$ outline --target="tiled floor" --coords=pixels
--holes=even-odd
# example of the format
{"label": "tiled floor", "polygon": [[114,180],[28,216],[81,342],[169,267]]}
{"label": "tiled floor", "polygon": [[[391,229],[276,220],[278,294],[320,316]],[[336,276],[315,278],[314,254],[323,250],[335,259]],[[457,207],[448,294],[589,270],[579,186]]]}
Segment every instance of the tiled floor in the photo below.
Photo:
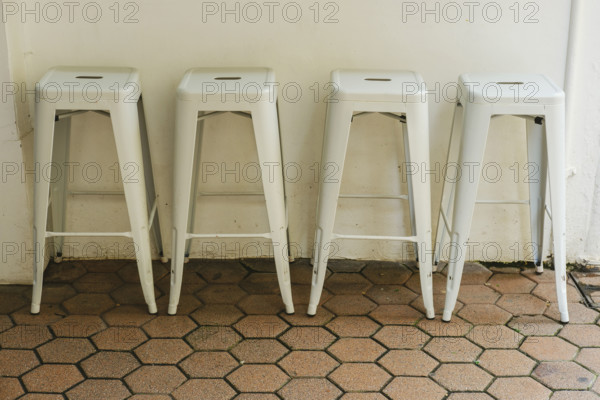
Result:
{"label": "tiled floor", "polygon": [[[36,317],[29,314],[30,286],[0,286],[0,399],[52,400],[57,399],[155,399],[321,400],[438,399],[463,400],[505,399],[534,400],[600,399],[600,379],[600,327],[597,312],[582,305],[576,288],[569,286],[571,324],[558,324],[552,270],[538,276],[531,270],[502,269],[492,272],[478,264],[467,264],[456,315],[449,324],[423,319],[418,276],[412,267],[397,263],[331,262],[334,272],[328,277],[320,308],[315,318],[304,315],[310,290],[311,266],[303,259],[291,265],[296,315],[285,315],[270,261],[194,261],[187,266],[178,316],[166,316],[169,280],[167,265],[155,264],[156,292],[159,304],[158,316],[148,315],[137,280],[136,263],[121,261],[91,262],[66,262],[50,265],[45,276],[42,313]],[[442,311],[445,283],[443,272],[434,274],[437,313]]]}

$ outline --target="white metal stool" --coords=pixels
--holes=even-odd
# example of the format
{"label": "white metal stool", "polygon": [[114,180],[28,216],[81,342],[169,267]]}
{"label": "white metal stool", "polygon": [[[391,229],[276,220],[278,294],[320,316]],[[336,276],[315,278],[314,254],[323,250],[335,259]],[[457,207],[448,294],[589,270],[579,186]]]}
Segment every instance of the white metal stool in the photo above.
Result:
{"label": "white metal stool", "polygon": [[[153,226],[153,234],[158,250],[162,253],[162,242],[158,220],[153,222],[157,207],[141,94],[141,87],[138,71],[132,68],[100,67],[54,67],[47,72],[36,87],[34,157],[37,167],[34,188],[34,272],[31,313],[39,314],[41,301],[46,248],[45,238],[54,238],[53,252],[56,262],[62,261],[63,237],[122,236],[132,238],[135,246],[140,280],[145,299],[150,313],[157,313],[154,293],[149,226]],[[49,199],[50,179],[42,174],[46,167],[53,165],[63,169],[68,159],[70,140],[70,118],[75,114],[92,111],[111,118],[131,228],[131,232],[64,232],[66,219],[65,208],[68,191],[66,176],[52,186],[51,194]],[[47,231],[48,206],[52,212],[52,231]],[[76,194],[123,194],[119,192],[79,192]],[[151,209],[150,218],[147,209]],[[132,175],[132,165],[135,171]]]}
{"label": "white metal stool", "polygon": [[[314,268],[308,315],[315,315],[323,287],[329,255],[329,245],[333,239],[367,239],[405,241],[415,242],[420,269],[421,286],[427,318],[434,318],[432,280],[432,257],[427,255],[426,251],[431,251],[431,225],[430,184],[422,179],[412,179],[408,173],[408,195],[340,195],[341,177],[321,181],[317,212],[317,225],[313,258]],[[328,106],[322,157],[322,167],[332,163],[337,165],[339,172],[343,170],[352,119],[359,115],[370,113],[379,113],[402,122],[406,162],[420,165],[429,165],[429,155],[428,105],[423,92],[426,88],[421,76],[414,72],[404,71],[336,70],[331,73],[331,80],[337,92]],[[339,197],[402,199],[409,200],[411,219],[411,237],[337,234],[333,232],[337,205]]]}
{"label": "white metal stool", "polygon": [[[445,177],[437,231],[435,261],[439,261],[446,239],[446,233],[450,231],[450,240],[446,298],[443,320],[450,321],[456,302],[466,255],[465,246],[469,236],[475,204],[528,204],[530,208],[531,239],[534,246],[534,260],[537,272],[543,272],[543,253],[544,220],[547,210],[552,220],[553,242],[557,297],[562,322],[568,322],[566,289],[567,279],[566,272],[565,235],[566,219],[565,206],[565,107],[564,92],[546,77],[539,74],[516,74],[470,73],[459,76],[459,98],[456,106],[448,155],[448,163],[457,162],[455,167],[463,173],[450,180]],[[512,115],[526,119],[528,161],[539,166],[539,178],[529,180],[530,199],[513,201],[493,200],[476,201],[479,180],[481,172],[490,121],[493,116]],[[546,181],[548,175],[552,213],[546,207]],[[458,126],[462,119],[462,129]]]}
{"label": "white metal stool", "polygon": [[[271,239],[280,289],[286,312],[292,314],[294,310],[292,299],[288,256],[287,221],[279,131],[275,77],[272,70],[265,68],[197,68],[186,72],[177,90],[173,212],[173,242],[170,296],[168,314],[175,314],[180,297],[184,260],[186,256],[186,246],[195,238],[244,238],[259,237]],[[228,112],[252,119],[270,228],[270,232],[241,234],[192,233],[197,190],[197,177],[202,141],[203,119]]]}

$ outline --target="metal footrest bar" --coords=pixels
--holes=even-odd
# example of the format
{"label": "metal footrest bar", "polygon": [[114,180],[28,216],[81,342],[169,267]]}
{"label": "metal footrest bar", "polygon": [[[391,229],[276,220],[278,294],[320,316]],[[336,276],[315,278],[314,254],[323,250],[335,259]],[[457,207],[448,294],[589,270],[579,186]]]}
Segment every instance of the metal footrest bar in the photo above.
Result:
{"label": "metal footrest bar", "polygon": [[264,196],[264,192],[198,192],[197,196],[216,196],[214,197],[221,196]]}
{"label": "metal footrest bar", "polygon": [[79,196],[84,195],[124,195],[124,191],[68,191],[67,194],[71,195],[75,195]]}
{"label": "metal footrest bar", "polygon": [[132,238],[131,232],[56,232],[46,231],[46,237],[106,237],[125,237]]}
{"label": "metal footrest bar", "polygon": [[188,233],[186,235],[186,239],[205,238],[262,238],[271,239],[271,233],[261,233],[239,234],[196,234]]}
{"label": "metal footrest bar", "polygon": [[390,195],[380,194],[382,195],[376,194],[372,195],[368,194],[342,194],[337,197],[341,198],[345,198],[368,199],[397,199],[408,200],[408,195]]}
{"label": "metal footrest bar", "polygon": [[148,225],[150,228],[153,224],[154,219],[157,211],[158,201],[158,195],[154,200],[152,208],[150,212],[148,224]]}
{"label": "metal footrest bar", "polygon": [[530,204],[530,200],[479,200],[475,202],[478,204],[526,204],[526,205]]}
{"label": "metal footrest bar", "polygon": [[350,239],[373,240],[383,240],[400,241],[404,241],[417,242],[417,236],[389,236],[367,235],[352,235],[333,233],[332,235],[332,239]]}

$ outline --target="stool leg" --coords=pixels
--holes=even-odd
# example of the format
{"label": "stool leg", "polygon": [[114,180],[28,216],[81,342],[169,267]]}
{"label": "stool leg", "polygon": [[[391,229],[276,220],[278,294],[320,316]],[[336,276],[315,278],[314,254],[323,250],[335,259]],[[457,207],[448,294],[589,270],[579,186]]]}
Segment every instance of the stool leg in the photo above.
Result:
{"label": "stool leg", "polygon": [[[138,112],[141,137],[144,170],[145,175],[147,207],[150,211],[157,201],[157,196],[155,188],[152,164],[151,159],[150,149],[142,97],[139,98],[138,105]],[[166,263],[167,259],[165,256],[159,218],[157,211],[154,217],[154,221],[150,227],[155,244],[156,247],[161,257],[161,262]]]}
{"label": "stool leg", "polygon": [[545,125],[548,156],[548,164],[552,218],[554,261],[556,288],[559,312],[563,323],[569,322],[567,303],[566,247],[566,197],[565,146],[565,126],[564,105],[546,107]]}
{"label": "stool leg", "polygon": [[317,222],[313,257],[314,259],[312,284],[307,314],[315,315],[322,292],[332,240],[332,236],[345,159],[349,136],[353,110],[352,103],[340,101],[340,102],[328,104],[320,172],[320,190],[317,208]]}
{"label": "stool leg", "polygon": [[285,197],[283,187],[283,166],[281,162],[281,147],[279,135],[279,124],[277,116],[277,109],[275,103],[262,103],[257,110],[252,112],[252,121],[258,154],[258,159],[261,165],[263,188],[267,205],[267,212],[273,245],[273,254],[277,271],[277,277],[286,313],[294,314],[294,304],[292,300],[292,288],[290,276],[290,268],[288,256],[287,225],[285,211]]}
{"label": "stool leg", "polygon": [[284,305],[288,314],[294,313],[294,307],[292,299],[291,282],[289,268],[286,215],[284,190],[283,171],[278,123],[277,109],[275,104],[266,102],[259,105],[258,109],[252,112],[252,119],[259,161],[261,165],[263,186],[273,246],[273,250],[279,285]]}
{"label": "stool leg", "polygon": [[547,171],[545,134],[543,125],[537,124],[531,120],[527,120],[526,124],[527,130],[527,143],[528,159],[529,171],[537,172],[534,174],[528,174],[529,186],[529,195],[531,238],[533,249],[533,256],[537,273],[543,273],[543,258],[545,207],[546,183]]}
{"label": "stool leg", "polygon": [[[416,227],[413,186],[412,173],[407,168],[407,194],[409,206],[410,223],[411,231],[411,235],[415,236],[417,231]],[[403,140],[404,154],[406,166],[412,165],[411,162],[410,150],[409,141],[406,123],[401,123]],[[417,243],[413,243],[413,247],[417,263],[419,260],[419,249]]]}
{"label": "stool leg", "polygon": [[[442,198],[441,199],[436,234],[436,240],[434,244],[435,251],[434,256],[434,265],[438,264],[442,255],[447,234],[451,231],[451,220],[453,208],[453,204],[455,189],[456,177],[448,177],[448,171],[450,163],[456,164],[458,159],[463,126],[462,127],[463,111],[463,106],[458,102],[455,107],[451,127],[451,131],[447,155],[445,172],[443,176]],[[445,215],[449,225],[447,226],[441,213]]]}
{"label": "stool leg", "polygon": [[[415,197],[414,210],[415,214],[417,243],[419,250],[419,269],[422,294],[427,318],[432,320],[435,316],[433,302],[432,269],[433,250],[431,240],[431,198],[430,183],[423,176],[419,176],[412,180],[413,187],[412,191]],[[407,104],[407,130],[410,159],[422,168],[424,166],[429,167],[429,134],[428,105],[424,102]]]}
{"label": "stool leg", "polygon": [[466,255],[466,243],[469,236],[482,166],[491,114],[487,105],[469,104],[465,107],[464,126],[460,146],[458,165],[461,169],[461,176],[456,183],[452,224],[450,256],[448,266],[447,291],[444,310],[442,319],[447,322],[451,319],[452,313],[456,303]]}
{"label": "stool leg", "polygon": [[50,181],[48,176],[44,176],[43,170],[47,170],[52,160],[55,112],[54,108],[44,102],[40,102],[36,104],[35,114],[34,141],[35,178],[34,187],[34,215],[33,236],[34,251],[33,274],[33,283],[31,313],[37,315],[40,311],[40,306],[42,294],[43,280],[45,261],[47,217],[49,200]]}
{"label": "stool leg", "polygon": [[[196,128],[195,145],[193,165],[190,197],[189,204],[189,211],[187,228],[187,232],[195,232],[194,225],[196,218],[196,214],[198,186],[198,173],[200,168],[202,148],[204,125],[204,120],[200,120],[197,124]],[[191,249],[192,240],[186,240],[184,263],[188,262]]]}
{"label": "stool leg", "polygon": [[[52,202],[50,207],[52,216],[52,230],[58,232],[64,232],[66,229],[66,200],[69,176],[69,169],[66,168],[66,163],[69,158],[71,117],[55,121],[54,144],[52,157],[55,164],[62,173],[59,181],[53,183],[51,187],[52,195]],[[53,237],[54,241],[54,263],[62,262],[64,237],[62,236]]]}
{"label": "stool leg", "polygon": [[181,288],[188,228],[188,219],[190,207],[190,200],[192,189],[192,180],[194,165],[194,154],[198,113],[197,105],[192,102],[178,101],[176,111],[174,149],[174,173],[173,177],[174,187],[172,204],[173,218],[170,294],[168,314],[172,315],[176,314]]}
{"label": "stool leg", "polygon": [[[123,184],[131,228],[131,232],[135,248],[139,275],[144,297],[150,313],[154,315],[157,311],[154,292],[150,239],[144,170],[141,139],[137,105],[133,103],[123,103],[111,110],[111,118],[121,173],[123,177]],[[138,173],[131,177],[131,169],[133,165]]]}

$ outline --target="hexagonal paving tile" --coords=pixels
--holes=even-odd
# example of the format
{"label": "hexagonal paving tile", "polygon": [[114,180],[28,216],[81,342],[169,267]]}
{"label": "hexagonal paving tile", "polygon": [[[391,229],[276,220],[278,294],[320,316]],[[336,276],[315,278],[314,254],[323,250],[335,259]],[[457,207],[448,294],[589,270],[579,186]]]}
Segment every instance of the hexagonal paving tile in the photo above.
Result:
{"label": "hexagonal paving tile", "polygon": [[81,262],[77,261],[72,261],[64,262],[57,264],[51,261],[44,272],[44,283],[49,282],[72,282],[87,272]]}
{"label": "hexagonal paving tile", "polygon": [[[131,283],[139,283],[139,274],[137,264],[136,262],[132,260],[124,264],[117,272],[121,279],[126,282]],[[167,266],[157,261],[152,261],[153,277],[156,282],[169,273]]]}
{"label": "hexagonal paving tile", "polygon": [[375,261],[370,263],[362,270],[362,274],[368,279],[375,284],[396,284],[400,285],[406,282],[412,276],[412,270],[404,264],[392,262]]}
{"label": "hexagonal paving tile", "polygon": [[486,282],[495,290],[502,293],[529,293],[533,290],[536,285],[535,283],[524,276],[517,274],[505,274],[496,274]]}
{"label": "hexagonal paving tile", "polygon": [[144,364],[176,364],[186,356],[192,353],[192,349],[181,339],[151,339],[135,349],[135,353]]}
{"label": "hexagonal paving tile", "polygon": [[0,395],[2,399],[11,400],[16,399],[24,393],[22,388],[19,382],[16,378],[10,378],[0,377]]}
{"label": "hexagonal paving tile", "polygon": [[563,326],[545,316],[539,315],[528,316],[524,315],[513,318],[508,324],[508,326],[514,329],[518,332],[526,336],[550,336],[555,335],[558,330]]}
{"label": "hexagonal paving tile", "polygon": [[252,364],[245,364],[230,374],[227,378],[232,385],[240,392],[275,392],[288,382],[289,378],[283,371],[274,365]]}
{"label": "hexagonal paving tile", "polygon": [[[50,303],[55,304],[59,304],[70,298],[77,294],[77,291],[73,288],[72,284],[66,283],[56,283],[44,282],[42,290],[42,302],[46,304]],[[31,298],[32,292],[32,285],[24,293],[27,299]],[[11,293],[11,300],[15,300],[16,304],[20,304],[20,298]],[[11,312],[17,309],[18,307],[12,310]]]}
{"label": "hexagonal paving tile", "polygon": [[414,350],[391,350],[377,362],[394,375],[397,376],[403,375],[408,376],[428,376],[431,371],[438,365],[438,362],[422,351]]}
{"label": "hexagonal paving tile", "polygon": [[501,348],[505,349],[510,348],[518,348],[524,336],[517,332],[503,325],[477,325],[467,334],[467,338],[484,348]]}
{"label": "hexagonal paving tile", "polygon": [[290,326],[277,316],[273,315],[251,315],[245,317],[233,326],[246,338],[272,338],[276,337],[288,328]]}
{"label": "hexagonal paving tile", "polygon": [[148,313],[147,307],[140,305],[122,305],[114,308],[102,315],[103,320],[110,326],[129,326],[138,327],[156,317]]}
{"label": "hexagonal paving tile", "polygon": [[96,351],[88,339],[82,338],[57,338],[43,345],[36,350],[44,363],[63,363],[74,364]]}
{"label": "hexagonal paving tile", "polygon": [[[110,292],[110,296],[120,305],[126,304],[127,305],[145,305],[146,303],[143,293],[141,285],[138,283],[127,283]],[[158,288],[154,287],[155,298],[160,298],[162,294]]]}
{"label": "hexagonal paving tile", "polygon": [[176,388],[186,381],[186,377],[174,366],[143,366],[125,377],[125,381],[131,390],[135,393],[158,393],[169,394]]}
{"label": "hexagonal paving tile", "polygon": [[422,313],[407,305],[380,305],[368,315],[383,325],[412,325],[425,316]]}
{"label": "hexagonal paving tile", "polygon": [[[438,273],[434,273],[432,276],[433,288],[433,294],[445,294],[446,288],[446,277]],[[422,294],[420,276],[418,273],[414,273],[407,282],[406,280],[405,286],[415,293]]]}
{"label": "hexagonal paving tile", "polygon": [[433,373],[432,378],[445,388],[451,391],[481,391],[485,389],[492,380],[492,376],[476,365],[472,364],[443,364]]}
{"label": "hexagonal paving tile", "polygon": [[[437,310],[437,314],[441,315],[445,305],[446,294],[434,293],[433,296],[434,310]],[[410,304],[412,307],[424,314],[425,310],[423,299],[423,297],[419,295],[418,297],[413,300]],[[455,314],[464,306],[462,302],[457,301],[454,310]]]}
{"label": "hexagonal paving tile", "polygon": [[337,335],[341,337],[370,337],[380,326],[369,318],[362,316],[339,316],[334,319],[325,326]]}
{"label": "hexagonal paving tile", "polygon": [[14,350],[2,349],[0,352],[0,376],[17,377],[37,366],[39,362],[34,352],[30,350]]}
{"label": "hexagonal paving tile", "polygon": [[142,326],[142,329],[147,333],[149,337],[156,338],[179,338],[183,337],[198,326],[187,316],[184,315],[176,316],[159,316],[150,321]]}
{"label": "hexagonal paving tile", "polygon": [[70,315],[56,322],[51,325],[52,330],[57,337],[89,337],[107,327],[101,317],[85,315]]}
{"label": "hexagonal paving tile", "polygon": [[194,350],[227,350],[232,347],[242,339],[234,330],[229,327],[219,326],[201,326],[186,337],[187,342],[191,345]]}
{"label": "hexagonal paving tile", "polygon": [[238,308],[233,305],[215,304],[209,304],[201,307],[190,315],[199,325],[231,325],[243,317],[243,315]]}
{"label": "hexagonal paving tile", "polygon": [[551,393],[551,391],[536,381],[529,377],[513,377],[511,378],[497,378],[487,390],[489,393],[499,399],[522,399],[520,398],[531,400],[547,400]]}
{"label": "hexagonal paving tile", "polygon": [[192,379],[187,381],[173,392],[173,397],[177,400],[193,400],[198,399],[199,393],[204,398],[218,400],[229,400],[235,395],[235,391],[222,379]]}
{"label": "hexagonal paving tile", "polygon": [[600,326],[596,325],[586,325],[568,324],[560,331],[559,335],[569,341],[581,347],[600,347]]}
{"label": "hexagonal paving tile", "polygon": [[[553,283],[540,283],[531,293],[545,301],[553,302],[557,302],[556,291],[556,285]],[[576,288],[571,285],[567,285],[567,301],[571,303],[576,303],[582,300],[582,298]]]}
{"label": "hexagonal paving tile", "polygon": [[420,349],[430,338],[430,336],[413,326],[385,326],[372,337],[390,349]]}
{"label": "hexagonal paving tile", "polygon": [[600,373],[600,348],[582,348],[576,358],[577,362],[586,367],[597,373]]}
{"label": "hexagonal paving tile", "polygon": [[[186,266],[184,266],[181,289],[181,295],[191,295],[193,294],[207,285],[206,281],[199,276],[196,272],[190,269]],[[170,275],[165,275],[161,280],[155,280],[155,285],[164,293],[168,293],[170,289]],[[180,302],[181,305],[181,299]]]}
{"label": "hexagonal paving tile", "polygon": [[99,399],[104,399],[119,400],[128,398],[131,394],[127,388],[123,384],[120,380],[114,380],[95,379],[91,380],[87,380],[81,383],[67,392],[68,399],[78,400]]}
{"label": "hexagonal paving tile", "polygon": [[441,387],[429,378],[419,377],[396,377],[391,383],[387,385],[383,391],[384,393],[394,400],[442,400],[447,394],[446,390]]}
{"label": "hexagonal paving tile", "polygon": [[410,304],[418,295],[405,287],[400,285],[374,285],[365,293],[369,298],[378,304],[382,305],[391,304]]}
{"label": "hexagonal paving tile", "polygon": [[600,396],[592,392],[574,391],[555,391],[551,399],[554,400],[571,400],[575,399],[580,400],[596,400],[600,399]]}
{"label": "hexagonal paving tile", "polygon": [[197,292],[196,295],[204,304],[235,304],[237,303],[248,294],[238,286],[231,284],[212,284],[214,285],[209,285]]}
{"label": "hexagonal paving tile", "polygon": [[73,283],[73,287],[80,292],[91,293],[108,293],[125,283],[114,273],[87,273]]}
{"label": "hexagonal paving tile", "polygon": [[536,365],[535,361],[529,358],[517,350],[485,350],[483,354],[479,358],[479,365],[497,376],[528,376]]}
{"label": "hexagonal paving tile", "polygon": [[11,314],[12,319],[16,325],[49,325],[64,318],[67,315],[62,307],[57,304],[46,304],[42,303],[41,306],[40,313],[35,315],[30,313],[30,306],[26,306]]}
{"label": "hexagonal paving tile", "polygon": [[367,264],[365,261],[348,259],[330,259],[327,266],[328,268],[328,272],[361,272]]}
{"label": "hexagonal paving tile", "polygon": [[18,325],[5,331],[0,334],[0,348],[32,349],[50,340],[53,337],[47,327],[42,325]]}
{"label": "hexagonal paving tile", "polygon": [[286,400],[305,400],[308,398],[314,398],[322,400],[336,400],[342,392],[330,382],[326,379],[318,378],[305,378],[301,379],[293,379],[282,388],[278,393]]}
{"label": "hexagonal paving tile", "polygon": [[292,351],[278,363],[280,367],[284,369],[291,377],[324,377],[336,367],[339,365],[337,361],[330,357],[327,353],[320,351]]}
{"label": "hexagonal paving tile", "polygon": [[333,355],[342,362],[373,362],[382,354],[386,351],[386,349],[373,340],[368,338],[342,338],[337,341],[331,346],[328,348],[328,352]]}
{"label": "hexagonal paving tile", "polygon": [[352,273],[335,273],[327,279],[324,286],[333,294],[357,294],[366,291],[372,284],[360,274]]}
{"label": "hexagonal paving tile", "polygon": [[474,324],[504,324],[510,320],[511,314],[495,305],[487,304],[467,304],[457,313],[460,317]]}
{"label": "hexagonal paving tile", "polygon": [[324,309],[320,309],[317,314],[313,316],[307,315],[307,305],[299,305],[296,309],[294,314],[280,313],[280,317],[287,321],[290,325],[295,326],[322,326],[329,322],[334,316],[328,310]]}
{"label": "hexagonal paving tile", "polygon": [[482,350],[481,348],[464,338],[438,337],[434,337],[424,348],[425,351],[442,362],[468,362],[475,361]]}
{"label": "hexagonal paving tile", "polygon": [[[191,313],[203,304],[192,294],[181,294],[179,303],[177,309],[177,313],[180,315],[186,315]],[[156,302],[160,313],[166,313],[168,309],[169,301],[169,296],[166,295],[159,298]]]}
{"label": "hexagonal paving tile", "polygon": [[546,308],[546,303],[538,298],[530,294],[504,294],[500,300],[496,304],[500,307],[516,316],[521,315],[533,315],[542,314]]}
{"label": "hexagonal paving tile", "polygon": [[365,315],[377,307],[377,305],[363,295],[338,295],[333,297],[324,304],[325,309],[326,308],[336,315]]}
{"label": "hexagonal paving tile", "polygon": [[[594,323],[598,318],[599,314],[596,310],[589,308],[583,304],[579,303],[568,303],[569,318],[569,322],[575,324],[583,324]],[[550,303],[544,314],[549,317],[556,321],[560,321],[560,315],[557,303]]]}
{"label": "hexagonal paving tile", "polygon": [[252,273],[241,281],[239,284],[240,287],[245,290],[250,294],[279,294],[279,285],[277,275],[274,273]]}
{"label": "hexagonal paving tile", "polygon": [[133,327],[111,327],[94,335],[92,339],[98,348],[102,350],[131,350],[148,339],[144,332],[141,329]]}
{"label": "hexagonal paving tile", "polygon": [[220,378],[226,375],[232,370],[238,366],[239,364],[229,353],[221,351],[215,352],[209,351],[211,352],[196,352],[179,364],[180,368],[193,378]]}
{"label": "hexagonal paving tile", "polygon": [[593,383],[596,376],[574,362],[561,361],[559,362],[544,362],[540,363],[531,376],[539,380],[551,389],[575,389],[580,390],[589,388]]}
{"label": "hexagonal paving tile", "polygon": [[33,392],[41,392],[60,393],[84,379],[83,378],[75,365],[59,365],[47,364],[40,366],[24,375],[22,380],[27,390]]}
{"label": "hexagonal paving tile", "polygon": [[330,333],[322,327],[293,327],[281,336],[280,340],[289,347],[294,350],[320,350],[325,348],[331,344],[335,340],[335,336]]}
{"label": "hexagonal paving tile", "polygon": [[[481,285],[487,282],[490,277],[492,276],[492,272],[487,268],[479,263],[473,262],[465,262],[463,269],[463,272],[461,280],[461,286],[468,285]],[[447,277],[447,272],[446,263],[444,262],[443,268],[440,273]],[[439,271],[439,265],[438,268]]]}
{"label": "hexagonal paving tile", "polygon": [[63,305],[70,314],[75,314],[98,315],[114,307],[115,304],[109,295],[97,293],[81,293],[64,302]]}
{"label": "hexagonal paving tile", "polygon": [[217,283],[222,284],[233,284],[239,282],[248,275],[248,271],[236,260],[207,260],[197,261],[190,261],[191,267],[207,282],[211,284]]}
{"label": "hexagonal paving tile", "polygon": [[578,350],[576,347],[569,343],[558,337],[547,337],[529,336],[523,343],[520,348],[523,351],[535,359],[542,361],[565,361],[572,360],[575,356]]}
{"label": "hexagonal paving tile", "polygon": [[349,363],[343,364],[330,374],[329,378],[346,391],[379,391],[388,381],[391,377],[388,373],[375,364],[365,363]]}
{"label": "hexagonal paving tile", "polygon": [[95,354],[81,363],[81,366],[87,376],[91,378],[121,378],[137,368],[140,365],[133,355],[127,352],[106,351],[102,351]]}
{"label": "hexagonal paving tile", "polygon": [[466,285],[462,284],[458,295],[458,299],[465,304],[493,304],[497,301],[500,296],[500,294],[492,289],[490,286],[482,285]]}
{"label": "hexagonal paving tile", "polygon": [[433,320],[423,319],[417,324],[420,328],[432,336],[447,336],[454,337],[465,336],[472,328],[473,325],[457,316],[453,316],[452,320],[448,322],[444,322],[438,317]]}
{"label": "hexagonal paving tile", "polygon": [[0,332],[3,332],[9,329],[14,326],[13,322],[12,321],[9,317],[8,315],[0,315]]}
{"label": "hexagonal paving tile", "polygon": [[266,294],[252,294],[242,299],[237,305],[241,310],[247,314],[268,314],[270,315],[277,314],[285,308],[280,295]]}
{"label": "hexagonal paving tile", "polygon": [[276,340],[272,339],[248,339],[241,342],[231,350],[231,354],[242,362],[249,363],[274,363],[286,354],[288,351],[285,347]]}

